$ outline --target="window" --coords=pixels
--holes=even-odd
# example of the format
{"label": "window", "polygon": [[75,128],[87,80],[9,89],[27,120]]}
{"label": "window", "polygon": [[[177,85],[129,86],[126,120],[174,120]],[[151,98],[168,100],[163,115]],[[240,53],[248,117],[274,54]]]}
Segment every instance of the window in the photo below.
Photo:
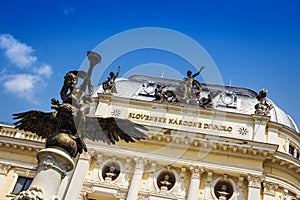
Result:
{"label": "window", "polygon": [[289,145],[289,153],[290,155],[294,155],[294,152],[295,148],[291,145]]}
{"label": "window", "polygon": [[23,177],[19,176],[16,184],[12,193],[16,195],[18,195],[20,192],[25,191],[28,189],[29,189],[29,187],[31,184],[33,179],[31,178]]}

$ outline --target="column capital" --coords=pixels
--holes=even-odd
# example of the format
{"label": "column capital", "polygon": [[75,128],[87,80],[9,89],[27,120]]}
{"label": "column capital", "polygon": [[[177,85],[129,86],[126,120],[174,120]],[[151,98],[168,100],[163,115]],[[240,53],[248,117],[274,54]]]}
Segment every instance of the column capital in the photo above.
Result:
{"label": "column capital", "polygon": [[190,170],[192,174],[191,177],[191,179],[200,179],[200,178],[202,174],[205,170],[204,167],[194,166],[190,166]]}
{"label": "column capital", "polygon": [[135,164],[135,168],[138,169],[144,170],[145,165],[147,164],[147,160],[146,160],[142,157],[136,157],[134,158]]}
{"label": "column capital", "polygon": [[88,160],[90,161],[94,153],[92,152],[84,152],[80,154],[79,159],[83,159]]}
{"label": "column capital", "polygon": [[274,196],[275,194],[275,192],[278,187],[278,185],[274,183],[265,181],[263,182],[264,190],[264,194],[266,194]]}
{"label": "column capital", "polygon": [[264,178],[263,176],[248,175],[247,178],[249,183],[249,187],[252,187],[261,188],[261,182],[263,182]]}
{"label": "column capital", "polygon": [[242,176],[241,175],[238,179],[238,185],[237,183],[238,189],[243,190],[244,188],[244,179],[246,179]]}
{"label": "column capital", "polygon": [[10,164],[4,164],[6,163],[1,164],[0,162],[0,174],[2,174],[7,175],[9,171],[12,167]]}

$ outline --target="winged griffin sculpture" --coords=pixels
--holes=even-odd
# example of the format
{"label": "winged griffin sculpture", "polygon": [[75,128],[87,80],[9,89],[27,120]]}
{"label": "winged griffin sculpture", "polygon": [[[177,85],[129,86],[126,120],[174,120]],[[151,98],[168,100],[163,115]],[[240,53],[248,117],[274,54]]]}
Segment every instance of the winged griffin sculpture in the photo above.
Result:
{"label": "winged griffin sculpture", "polygon": [[[15,122],[16,128],[23,130],[32,132],[46,139],[46,147],[51,147],[63,149],[73,157],[75,157],[84,151],[88,151],[82,138],[87,138],[95,141],[99,140],[109,144],[114,144],[120,140],[124,140],[126,142],[135,142],[135,140],[145,139],[146,135],[142,132],[148,129],[144,127],[134,123],[129,120],[110,117],[99,117],[89,114],[92,92],[92,87],[90,79],[94,66],[101,62],[101,55],[91,51],[88,51],[87,55],[90,63],[89,69],[87,73],[83,71],[71,71],[66,74],[64,78],[64,84],[61,90],[60,95],[62,100],[61,104],[57,99],[51,99],[51,108],[55,110],[54,112],[44,112],[35,110],[14,114],[14,119],[19,121]],[[81,86],[76,87],[79,78],[83,79]]]}

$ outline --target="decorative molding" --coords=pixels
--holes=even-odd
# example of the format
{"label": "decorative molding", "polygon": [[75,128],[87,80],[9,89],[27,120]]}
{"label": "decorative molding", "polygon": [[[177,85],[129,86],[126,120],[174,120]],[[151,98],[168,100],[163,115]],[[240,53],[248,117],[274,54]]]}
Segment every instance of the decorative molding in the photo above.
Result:
{"label": "decorative molding", "polygon": [[66,172],[67,172],[71,171],[74,167],[74,163],[70,156],[64,152],[60,150],[53,148],[46,148],[37,153],[38,161],[38,170],[46,170],[49,168],[50,168],[56,171],[63,177],[60,178],[64,178],[66,176]]}
{"label": "decorative molding", "polygon": [[[220,164],[208,163],[203,161],[199,161],[195,162],[190,160],[181,158],[177,158],[176,160],[176,164],[184,166],[188,163],[190,163],[196,165],[204,166],[208,169],[219,171],[219,170],[226,171],[233,173],[244,174],[261,175],[261,172],[257,171],[258,170],[246,169],[241,167],[225,166]],[[138,158],[143,158],[147,160],[154,160],[159,163],[160,162],[174,163],[174,159],[167,156],[161,155],[154,155],[149,153],[145,153],[139,152],[137,157],[137,152],[124,149],[120,148],[121,149],[117,149],[117,153],[122,157],[128,157],[130,156]],[[116,149],[110,146],[102,145],[98,147],[104,153],[102,154],[106,153],[110,155],[112,154],[116,155]]]}
{"label": "decorative molding", "polygon": [[238,199],[245,199],[244,195],[245,187],[244,180],[246,179],[242,176],[241,175],[238,179],[237,188],[237,195]]}
{"label": "decorative molding", "polygon": [[0,174],[2,174],[7,175],[9,171],[12,167],[10,164],[0,163]]}
{"label": "decorative molding", "polygon": [[247,176],[249,187],[252,187],[261,188],[261,183],[264,179],[264,177],[260,176],[248,175],[248,178]]}
{"label": "decorative molding", "polygon": [[126,190],[119,188],[117,191],[116,195],[114,196],[120,199],[125,199],[127,194],[127,190]]}
{"label": "decorative molding", "polygon": [[134,158],[135,164],[135,169],[145,170],[144,169],[145,165],[147,164],[147,160],[143,160],[145,159],[141,157],[136,157]]}
{"label": "decorative molding", "polygon": [[203,167],[195,166],[191,166],[190,168],[191,174],[192,172],[191,179],[200,179],[203,172],[204,172],[204,168]]}
{"label": "decorative molding", "polygon": [[[21,192],[18,196],[13,199],[15,200],[44,200],[44,192],[42,188],[35,186],[30,187],[27,191],[25,191]],[[51,200],[59,200],[59,198],[57,197],[53,197],[55,198],[51,198]]]}
{"label": "decorative molding", "polygon": [[297,200],[295,196],[289,193],[289,190],[285,189],[282,191],[281,197],[280,195],[280,199],[285,200]]}
{"label": "decorative molding", "polygon": [[213,176],[212,178],[213,172],[209,171],[208,173],[207,171],[207,176],[205,180],[205,186],[210,186],[213,180]]}
{"label": "decorative molding", "polygon": [[204,183],[204,187],[202,197],[202,199],[213,199],[212,194],[211,196],[212,191],[211,190],[211,186],[213,182],[213,172],[209,171],[208,173],[207,171],[207,175]]}
{"label": "decorative molding", "polygon": [[59,165],[55,160],[54,156],[48,155],[45,160],[41,161],[39,164],[39,166],[44,166],[44,168],[45,170],[49,168],[51,168],[55,170],[61,174],[61,175],[63,179],[66,175],[66,171],[70,171],[66,169],[69,167],[65,166],[66,167],[62,166],[59,166]]}
{"label": "decorative molding", "polygon": [[155,180],[156,164],[155,162],[151,162],[150,168],[148,172],[148,177],[146,181],[146,185],[145,183],[143,190],[150,191],[154,191],[155,189],[155,183],[154,185]]}
{"label": "decorative molding", "polygon": [[186,172],[186,168],[183,167],[183,169],[182,167],[179,175],[178,188],[177,195],[184,197],[186,196],[186,186],[185,188],[187,176]]}
{"label": "decorative molding", "polygon": [[264,194],[266,194],[270,195],[275,196],[275,192],[278,187],[278,185],[274,183],[265,181],[263,182],[264,190]]}
{"label": "decorative molding", "polygon": [[147,193],[143,194],[145,193],[140,193],[138,197],[138,200],[148,200],[149,198],[149,194]]}
{"label": "decorative molding", "polygon": [[79,159],[83,159],[88,160],[90,161],[93,155],[92,156],[93,152],[84,152],[80,154]]}

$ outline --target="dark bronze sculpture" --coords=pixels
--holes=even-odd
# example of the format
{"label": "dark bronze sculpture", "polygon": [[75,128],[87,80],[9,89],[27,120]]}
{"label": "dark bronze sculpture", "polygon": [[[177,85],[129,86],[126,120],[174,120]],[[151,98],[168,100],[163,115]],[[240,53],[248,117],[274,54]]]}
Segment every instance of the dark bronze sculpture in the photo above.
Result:
{"label": "dark bronze sculpture", "polygon": [[172,90],[166,90],[165,88],[166,86],[157,85],[156,89],[155,90],[155,96],[156,100],[158,100],[161,102],[159,103],[167,102],[171,103],[171,102],[175,103],[173,102],[178,102],[178,100],[175,94]]}
{"label": "dark bronze sculpture", "polygon": [[[62,149],[74,157],[87,150],[82,138],[87,138],[93,140],[99,140],[109,144],[114,144],[120,140],[124,140],[127,142],[133,142],[136,140],[145,139],[146,135],[140,130],[147,130],[147,129],[126,119],[119,119],[111,117],[106,118],[89,115],[92,90],[92,85],[90,79],[92,73],[93,67],[101,62],[101,56],[94,52],[89,51],[87,55],[90,62],[90,67],[87,73],[83,71],[71,71],[67,73],[64,79],[64,84],[60,92],[62,103],[55,99],[51,99],[51,108],[56,111],[47,113],[41,111],[33,110],[21,113],[14,114],[14,119],[19,121],[15,122],[16,128],[23,130],[32,132],[46,139],[46,147],[52,147]],[[79,87],[75,87],[77,83],[78,78],[82,78],[83,82]]]}
{"label": "dark bronze sculpture", "polygon": [[121,66],[119,66],[117,71],[116,73],[112,72],[110,72],[109,76],[106,81],[105,80],[102,84],[102,87],[104,91],[104,93],[108,94],[117,93],[117,91],[115,85],[115,80],[118,76],[119,75]]}
{"label": "dark bronze sculpture", "polygon": [[200,107],[204,108],[205,109],[212,108],[213,106],[213,102],[211,96],[211,94],[208,94],[207,97],[203,97],[199,98],[199,102],[198,102]]}
{"label": "dark bronze sculpture", "polygon": [[188,99],[186,100],[193,98],[194,96],[199,97],[200,94],[202,90],[202,87],[200,83],[196,80],[194,78],[199,75],[204,68],[204,66],[202,66],[198,72],[194,74],[192,74],[192,71],[188,70],[187,73],[187,77],[183,79],[181,83],[181,87],[183,88],[184,92],[184,99]]}
{"label": "dark bronze sculpture", "polygon": [[262,115],[269,115],[270,113],[270,111],[273,107],[269,102],[268,103],[266,98],[268,90],[264,89],[262,89],[257,96],[257,100],[260,102],[255,105],[255,114]]}

